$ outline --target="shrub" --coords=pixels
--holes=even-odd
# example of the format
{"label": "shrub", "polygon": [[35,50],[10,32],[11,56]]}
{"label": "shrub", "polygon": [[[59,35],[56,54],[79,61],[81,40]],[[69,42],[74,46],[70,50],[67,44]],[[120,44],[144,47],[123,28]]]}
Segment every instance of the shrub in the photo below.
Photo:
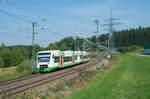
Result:
{"label": "shrub", "polygon": [[26,60],[21,63],[22,64],[17,65],[16,71],[21,74],[23,75],[27,75],[32,73],[32,65],[31,60]]}
{"label": "shrub", "polygon": [[138,49],[140,47],[133,45],[128,47],[129,52],[132,52]]}
{"label": "shrub", "polygon": [[133,46],[125,47],[120,47],[119,46],[118,51],[124,53],[128,52],[132,52],[140,48],[139,46],[131,45]]}
{"label": "shrub", "polygon": [[0,67],[3,67],[4,65],[3,59],[0,57]]}
{"label": "shrub", "polygon": [[64,82],[58,82],[60,83],[56,84],[55,88],[51,89],[55,92],[56,92],[56,93],[65,89],[65,85]]}
{"label": "shrub", "polygon": [[128,52],[128,51],[127,47],[120,47],[119,46],[118,51],[124,53]]}

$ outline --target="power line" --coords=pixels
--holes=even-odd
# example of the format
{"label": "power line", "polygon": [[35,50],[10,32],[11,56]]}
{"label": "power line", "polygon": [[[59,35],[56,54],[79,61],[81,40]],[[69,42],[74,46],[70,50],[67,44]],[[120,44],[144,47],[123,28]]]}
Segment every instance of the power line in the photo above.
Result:
{"label": "power line", "polygon": [[[24,10],[19,6],[15,4],[10,1],[7,1],[8,4],[16,8],[16,9],[22,11],[20,12],[24,12],[18,15],[20,15],[21,16],[30,18],[34,19],[35,22],[36,17],[40,18],[41,19],[43,20],[41,21],[45,21],[45,18],[42,18],[39,16],[36,16],[31,13],[29,13]],[[44,28],[42,27],[44,26],[38,23],[36,26],[40,28]],[[27,13],[26,14],[25,16],[25,14],[23,15],[23,13]],[[31,22],[30,21],[30,23],[31,23]]]}
{"label": "power line", "polygon": [[[11,2],[11,1],[6,1],[10,5],[23,12],[26,13],[26,11],[23,9],[22,8],[14,3],[14,2]],[[45,18],[42,18],[40,16],[37,16],[38,18],[42,19],[42,21],[46,22],[49,21],[51,23],[51,21]],[[31,14],[31,13],[27,13],[30,14],[30,16],[21,15],[26,17],[31,17],[31,18],[34,18],[36,16]],[[37,27],[38,27],[38,24],[37,24]],[[41,25],[43,27],[43,25]],[[32,16],[31,15],[32,15]],[[40,25],[40,24],[39,24]],[[67,29],[67,28],[66,29]]]}
{"label": "power line", "polygon": [[[23,9],[10,1],[8,1],[8,5],[9,4],[17,9],[22,11],[26,13]],[[40,19],[44,20],[44,22],[45,22],[49,21],[50,23],[52,22],[45,18],[42,18],[38,16]],[[37,28],[38,26],[38,25],[42,26],[40,28],[44,26],[39,24],[37,24]],[[65,29],[69,29],[70,28],[66,28],[62,27]],[[62,28],[61,25],[60,27]],[[28,16],[27,15],[27,17],[28,17]],[[32,18],[33,18],[33,17],[32,16]]]}
{"label": "power line", "polygon": [[[20,20],[26,21],[26,20],[20,17],[14,15],[6,11],[5,10],[5,14],[9,15],[16,18]],[[19,7],[13,3],[9,2],[9,4],[20,10],[24,12],[23,9]],[[3,10],[3,12],[4,12],[4,11]],[[31,22],[31,21],[30,20],[30,22]],[[37,25],[37,27],[38,27],[38,26]],[[40,26],[40,28],[41,28],[41,27]],[[56,33],[56,32],[55,31],[55,33]],[[60,34],[59,33],[59,35],[60,35]],[[62,36],[62,35],[61,34],[61,36]]]}
{"label": "power line", "polygon": [[2,13],[6,15],[10,16],[22,21],[29,23],[33,22],[28,20],[27,20],[23,18],[17,16],[13,14],[2,9],[0,9],[0,13]]}
{"label": "power line", "polygon": [[5,2],[7,3],[11,6],[16,8],[18,10],[24,13],[21,14],[25,13],[27,15],[23,15],[21,16],[29,17],[35,19],[36,16],[31,14],[31,13],[26,12],[26,11],[19,6],[14,3],[13,3],[10,1]]}
{"label": "power line", "polygon": [[[26,13],[23,9],[18,6],[17,5],[9,1],[7,3],[19,10]],[[51,23],[51,21],[45,18],[42,18],[39,15],[38,18],[42,19],[42,21],[47,22],[47,21]],[[31,17],[31,18],[34,18],[34,16],[25,16],[25,15],[21,15],[26,17]],[[68,29],[68,28],[65,28],[65,29]],[[38,25],[37,26],[38,27]],[[31,15],[31,14],[30,14]],[[40,25],[40,24],[39,25]],[[42,26],[42,25],[41,26]],[[60,26],[61,27],[61,26]],[[63,28],[64,28],[64,27]]]}
{"label": "power line", "polygon": [[[30,31],[22,31],[22,28],[14,28],[7,26],[1,25],[0,23],[0,28],[8,29],[11,30],[19,32],[25,32],[23,33],[27,32],[26,33]],[[26,29],[28,28],[23,28]],[[20,29],[21,29],[21,30],[20,31]]]}

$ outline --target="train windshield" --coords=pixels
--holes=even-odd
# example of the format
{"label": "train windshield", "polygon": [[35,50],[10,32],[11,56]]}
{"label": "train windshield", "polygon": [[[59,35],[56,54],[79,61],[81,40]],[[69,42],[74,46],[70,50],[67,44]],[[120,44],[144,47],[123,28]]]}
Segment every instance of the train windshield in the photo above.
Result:
{"label": "train windshield", "polygon": [[38,53],[38,62],[49,62],[50,60],[51,53]]}
{"label": "train windshield", "polygon": [[38,57],[38,62],[49,62],[50,61],[50,57]]}
{"label": "train windshield", "polygon": [[51,53],[38,53],[39,56],[47,55],[51,55]]}

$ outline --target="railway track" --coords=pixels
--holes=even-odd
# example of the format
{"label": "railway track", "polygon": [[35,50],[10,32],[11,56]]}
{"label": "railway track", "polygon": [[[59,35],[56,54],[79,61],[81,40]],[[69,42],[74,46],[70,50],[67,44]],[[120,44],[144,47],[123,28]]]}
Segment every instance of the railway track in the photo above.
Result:
{"label": "railway track", "polygon": [[12,79],[0,82],[0,86],[1,86],[12,83],[19,81],[26,80],[24,79],[29,79],[35,77],[40,76],[40,74],[33,74],[35,75],[25,76],[26,77]]}
{"label": "railway track", "polygon": [[84,69],[86,69],[93,65],[95,65],[95,60],[92,60],[88,62],[89,63],[78,65],[79,66],[74,66],[74,67],[61,70],[57,72],[48,73],[43,75],[41,74],[37,74],[35,75],[22,78],[15,79],[3,82],[0,83],[0,95],[3,96],[11,96],[11,95],[20,93],[35,87],[48,83],[52,81],[54,81],[58,79],[63,79],[65,77],[75,73],[79,72],[79,70]]}

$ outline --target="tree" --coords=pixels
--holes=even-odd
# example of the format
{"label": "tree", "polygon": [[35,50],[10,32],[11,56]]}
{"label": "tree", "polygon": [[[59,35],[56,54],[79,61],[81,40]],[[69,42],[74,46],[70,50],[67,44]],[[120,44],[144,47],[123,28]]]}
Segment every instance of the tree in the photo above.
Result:
{"label": "tree", "polygon": [[3,50],[1,53],[1,56],[4,62],[4,66],[7,67],[15,66],[21,63],[25,58],[21,53],[20,51],[14,51],[16,50],[12,51],[6,50],[7,51]]}
{"label": "tree", "polygon": [[65,51],[66,50],[70,50],[65,43],[63,43],[60,48],[60,49]]}
{"label": "tree", "polygon": [[3,67],[4,65],[3,59],[0,57],[0,67]]}
{"label": "tree", "polygon": [[48,45],[47,49],[50,50],[59,50],[59,48],[56,44],[52,43]]}
{"label": "tree", "polygon": [[0,48],[0,51],[4,50],[6,48],[3,42]]}
{"label": "tree", "polygon": [[61,49],[62,46],[66,46],[68,48],[66,49],[73,50],[75,49],[75,39],[74,41],[73,37],[66,37],[60,41],[55,43],[56,45],[57,43],[57,47],[58,45]]}
{"label": "tree", "polygon": [[147,44],[150,44],[150,27],[144,28],[140,26],[138,27],[140,28],[134,29],[124,30],[116,32],[114,32],[115,41],[116,47],[126,47],[134,45],[139,46],[143,46]]}

